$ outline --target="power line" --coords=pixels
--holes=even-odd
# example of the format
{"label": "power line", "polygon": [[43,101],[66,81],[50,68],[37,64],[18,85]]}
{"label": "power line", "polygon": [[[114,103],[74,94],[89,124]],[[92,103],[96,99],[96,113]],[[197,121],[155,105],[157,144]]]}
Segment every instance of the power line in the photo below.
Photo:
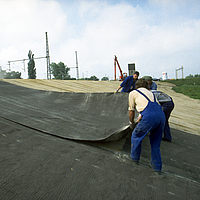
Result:
{"label": "power line", "polygon": [[[50,64],[49,47],[48,42],[47,32],[45,32],[46,36],[46,56],[41,57],[37,57],[33,59],[41,59],[46,58],[47,60],[47,79],[51,79],[51,75]],[[11,68],[10,63],[19,62],[21,62],[21,60],[24,64],[24,72],[25,70],[25,61],[30,59],[16,59],[18,60],[14,60],[8,61],[9,69],[10,72],[11,70]],[[34,43],[36,41],[35,39]]]}
{"label": "power line", "polygon": [[31,43],[25,47],[20,51],[16,54],[18,55],[23,51],[29,47],[38,40],[42,37],[43,37],[43,34],[40,36]]}

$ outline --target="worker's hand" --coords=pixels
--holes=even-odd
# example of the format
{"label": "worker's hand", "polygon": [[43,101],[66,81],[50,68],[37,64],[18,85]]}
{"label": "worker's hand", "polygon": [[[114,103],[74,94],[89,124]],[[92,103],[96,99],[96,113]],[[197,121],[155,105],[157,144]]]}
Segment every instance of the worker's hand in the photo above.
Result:
{"label": "worker's hand", "polygon": [[140,113],[137,119],[136,123],[139,123],[141,121],[142,117],[142,115]]}
{"label": "worker's hand", "polygon": [[130,125],[129,125],[131,130],[135,130],[134,129],[138,123],[137,122],[135,123],[131,123],[130,121]]}
{"label": "worker's hand", "polygon": [[114,94],[118,92],[118,88],[114,93]]}

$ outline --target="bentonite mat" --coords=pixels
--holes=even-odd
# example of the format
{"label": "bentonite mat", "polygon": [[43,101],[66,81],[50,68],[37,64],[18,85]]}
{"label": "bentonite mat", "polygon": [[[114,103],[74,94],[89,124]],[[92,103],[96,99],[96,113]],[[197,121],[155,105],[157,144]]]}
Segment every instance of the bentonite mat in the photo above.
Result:
{"label": "bentonite mat", "polygon": [[28,88],[15,85],[0,81],[0,107],[1,117],[16,123],[50,134],[65,138],[78,140],[97,141],[103,140],[104,141],[109,141],[118,140],[131,130],[129,129],[128,106],[128,93],[77,93],[57,92],[53,92],[30,89]]}

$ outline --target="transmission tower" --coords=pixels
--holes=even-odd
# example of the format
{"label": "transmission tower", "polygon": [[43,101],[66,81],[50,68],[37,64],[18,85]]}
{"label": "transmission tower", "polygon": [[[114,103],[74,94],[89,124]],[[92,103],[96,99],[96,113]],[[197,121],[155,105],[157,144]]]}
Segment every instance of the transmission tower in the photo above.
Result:
{"label": "transmission tower", "polygon": [[46,52],[47,66],[47,79],[51,79],[51,74],[50,65],[50,61],[49,50],[48,39],[47,32],[45,32],[46,36]]}

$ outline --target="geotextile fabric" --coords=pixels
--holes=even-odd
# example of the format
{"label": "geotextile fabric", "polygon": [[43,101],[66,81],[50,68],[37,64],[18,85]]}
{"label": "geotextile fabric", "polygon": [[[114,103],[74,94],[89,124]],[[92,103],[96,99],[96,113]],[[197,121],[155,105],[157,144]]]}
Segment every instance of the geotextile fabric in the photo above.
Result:
{"label": "geotextile fabric", "polygon": [[0,111],[3,117],[12,121],[34,129],[59,136],[64,138],[78,140],[96,141],[105,140],[110,141],[119,139],[129,132],[128,103],[128,93],[79,93],[57,92],[52,92],[32,89],[19,86],[0,81]]}

